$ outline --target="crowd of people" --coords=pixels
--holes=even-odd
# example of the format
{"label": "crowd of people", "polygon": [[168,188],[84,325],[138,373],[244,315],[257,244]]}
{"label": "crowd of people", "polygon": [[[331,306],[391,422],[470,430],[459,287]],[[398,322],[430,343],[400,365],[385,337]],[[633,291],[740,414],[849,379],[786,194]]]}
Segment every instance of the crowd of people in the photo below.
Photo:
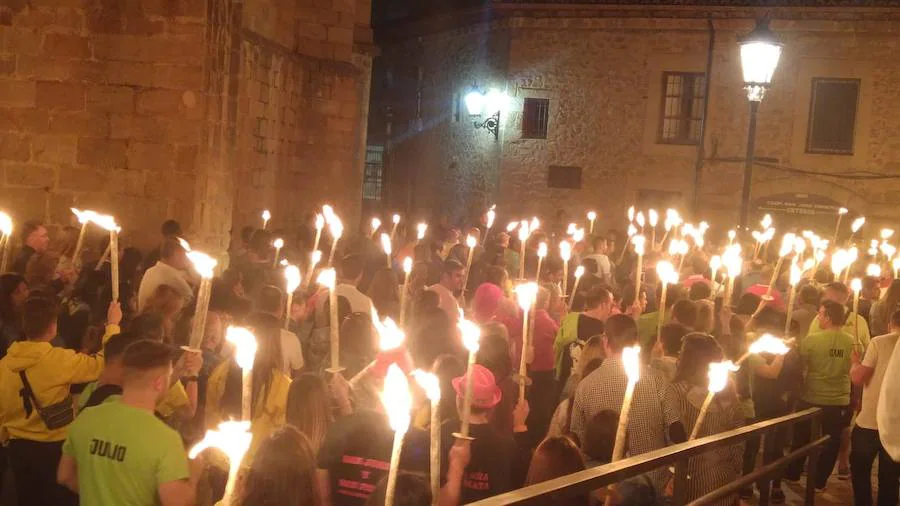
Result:
{"label": "crowd of people", "polygon": [[[330,372],[329,296],[309,271],[288,305],[281,257],[307,270],[315,233],[313,216],[300,232],[244,227],[214,280],[200,350],[188,347],[200,278],[189,260],[178,222],[164,222],[158,247],[145,254],[131,246],[117,251],[120,287],[114,301],[105,243],[89,238],[79,258],[73,258],[79,229],[24,223],[9,273],[0,274],[0,503],[12,505],[214,505],[356,506],[384,504],[394,434],[379,396],[387,366],[394,359],[436,374],[440,384],[440,489],[435,498],[430,482],[429,400],[416,389],[412,428],[406,433],[393,501],[395,505],[465,504],[611,462],[627,380],[622,350],[639,344],[643,358],[626,432],[626,455],[634,456],[688,440],[706,398],[709,364],[743,356],[753,338],[767,332],[793,340],[788,354],[753,354],[713,401],[699,431],[700,438],[811,407],[822,408],[822,431],[830,437],[807,478],[823,491],[832,477],[851,479],[856,506],[873,505],[872,468],[877,457],[877,505],[898,505],[900,469],[879,438],[879,390],[894,380],[887,371],[900,331],[900,279],[864,276],[858,312],[851,311],[851,290],[823,266],[801,280],[788,322],[789,269],[775,267],[775,255],[748,258],[729,300],[710,265],[713,240],[681,256],[681,281],[663,291],[654,266],[667,256],[661,247],[652,248],[641,258],[642,276],[636,277],[638,258],[615,231],[572,242],[563,227],[533,230],[524,244],[483,217],[463,228],[438,219],[421,239],[401,225],[390,255],[373,239],[391,228],[361,231],[341,238],[335,256],[341,373]],[[696,499],[811,440],[810,425],[797,424],[794,430],[707,452],[688,461],[687,500]],[[230,463],[224,454],[212,448],[189,460],[187,451],[211,428],[242,417],[242,372],[225,332],[231,324],[251,328],[258,344],[252,370],[250,447],[230,496],[224,498]],[[568,498],[566,504],[656,505],[671,502],[672,472],[665,466],[606,488]],[[407,338],[400,354],[381,352],[372,312],[402,323]],[[523,339],[523,312],[515,302],[514,284],[521,280],[538,281],[530,339]],[[481,326],[480,346],[471,368],[456,325],[463,316]],[[799,481],[806,464],[799,459],[767,487],[773,504],[785,502],[781,480]],[[470,440],[458,438],[466,384],[471,383]],[[529,382],[524,400],[518,396],[517,366],[525,353]],[[571,241],[570,261],[553,251],[539,256],[539,244],[557,244]],[[749,488],[719,502],[730,506],[757,493]],[[406,256],[415,260],[409,275],[400,268]],[[285,238],[284,251],[272,247],[275,237]],[[321,249],[332,247],[325,233]],[[576,283],[575,266],[584,268]]]}

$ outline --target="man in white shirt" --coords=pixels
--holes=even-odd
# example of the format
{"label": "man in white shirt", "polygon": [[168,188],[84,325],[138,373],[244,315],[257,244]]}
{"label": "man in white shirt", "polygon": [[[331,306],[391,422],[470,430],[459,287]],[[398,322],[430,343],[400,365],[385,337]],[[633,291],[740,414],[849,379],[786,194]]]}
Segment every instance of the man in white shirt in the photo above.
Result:
{"label": "man in white shirt", "polygon": [[275,286],[267,285],[262,287],[255,301],[255,308],[256,312],[272,316],[281,322],[280,340],[283,362],[282,370],[287,376],[294,377],[303,369],[304,361],[300,340],[294,333],[285,329],[283,323],[285,318],[286,302],[283,292]]}
{"label": "man in white shirt", "polygon": [[850,372],[852,383],[864,387],[860,412],[857,416],[856,425],[852,431],[850,461],[855,506],[869,506],[873,504],[872,497],[871,474],[874,461],[878,457],[878,494],[877,505],[882,506],[898,504],[898,490],[900,490],[900,464],[894,462],[881,443],[879,436],[879,420],[877,416],[879,398],[891,358],[900,334],[900,311],[894,311],[890,320],[891,333],[873,338],[870,343],[861,362],[855,352],[852,356],[853,365]]}
{"label": "man in white shirt", "polygon": [[595,261],[597,265],[597,270],[596,275],[602,279],[609,285],[612,281],[612,265],[608,255],[609,251],[607,237],[599,236],[594,238],[592,242],[593,250],[591,254],[584,257],[586,259],[591,259]]}
{"label": "man in white shirt", "polygon": [[193,299],[193,290],[186,278],[186,271],[191,268],[186,252],[176,239],[168,239],[163,242],[160,252],[160,260],[145,272],[138,291],[138,312],[142,310],[149,299],[160,285],[168,285],[177,291],[185,300],[185,306]]}
{"label": "man in white shirt", "polygon": [[451,322],[457,322],[459,318],[460,308],[455,295],[462,289],[465,273],[465,267],[457,261],[452,259],[444,260],[443,271],[440,282],[427,288],[427,290],[434,292],[439,296],[439,303],[438,307],[444,311],[449,317]]}

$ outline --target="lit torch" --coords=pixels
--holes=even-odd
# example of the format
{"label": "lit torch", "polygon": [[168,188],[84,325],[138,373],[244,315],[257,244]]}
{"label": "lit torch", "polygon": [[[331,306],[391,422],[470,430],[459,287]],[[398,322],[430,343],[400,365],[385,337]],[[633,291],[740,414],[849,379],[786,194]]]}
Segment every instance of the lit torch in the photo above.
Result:
{"label": "lit torch", "polygon": [[440,430],[439,407],[441,396],[440,384],[438,378],[433,374],[420,370],[416,370],[412,372],[413,377],[424,391],[430,402],[430,413],[431,417],[430,428],[430,482],[432,493],[432,506],[437,506],[440,495],[440,447]]}
{"label": "lit torch", "polygon": [[519,285],[515,289],[518,303],[523,312],[522,341],[520,352],[519,377],[519,402],[521,403],[524,399],[526,383],[527,383],[527,351],[530,344],[529,335],[529,313],[535,302],[539,285],[535,283],[524,283]]}
{"label": "lit torch", "polygon": [[391,236],[386,234],[382,233],[380,239],[382,249],[386,256],[386,266],[389,270],[391,267],[392,243]]}
{"label": "lit torch", "polygon": [[284,240],[281,238],[277,238],[273,241],[273,245],[275,249],[275,253],[273,261],[273,268],[277,267],[280,255],[281,250],[284,245]]}
{"label": "lit torch", "polygon": [[205,332],[205,328],[211,294],[211,290],[212,280],[214,276],[214,270],[217,265],[217,261],[208,255],[198,251],[188,251],[187,256],[192,263],[195,270],[200,276],[201,280],[198,292],[193,320],[189,346],[191,350],[199,352]]}
{"label": "lit torch", "polygon": [[381,399],[388,416],[390,426],[394,432],[393,445],[386,487],[385,506],[393,506],[396,482],[403,440],[411,421],[410,411],[412,407],[412,398],[406,376],[397,364],[392,364],[388,369],[384,384],[384,388]]}
{"label": "lit torch", "polygon": [[331,366],[328,372],[335,374],[343,370],[339,365],[339,336],[338,307],[336,292],[336,273],[333,267],[321,270],[317,278],[317,283],[327,289],[329,293],[329,310],[330,344],[330,360]]}
{"label": "lit torch", "polygon": [[232,502],[232,496],[235,488],[238,473],[242,466],[242,462],[251,444],[253,435],[250,431],[250,421],[228,421],[219,424],[217,430],[208,430],[202,440],[191,449],[188,456],[193,460],[203,451],[210,448],[216,448],[222,451],[227,457],[229,461],[229,471],[223,498],[219,504],[223,506],[229,506]]}
{"label": "lit torch", "polygon": [[460,318],[458,325],[462,338],[463,345],[468,350],[468,361],[466,373],[466,386],[464,398],[461,428],[459,433],[454,434],[454,438],[469,439],[469,432],[472,397],[472,369],[475,364],[476,355],[479,349],[480,345],[481,330],[479,326],[471,321]]}
{"label": "lit torch", "polygon": [[736,371],[740,369],[730,361],[723,361],[725,362],[710,363],[708,375],[709,379],[708,393],[701,408],[689,439],[692,440],[696,439],[698,435],[709,408],[716,394],[720,392],[726,387],[728,380],[729,372]]}
{"label": "lit torch", "polygon": [[252,373],[255,357],[257,350],[257,341],[255,336],[249,329],[241,327],[229,326],[226,332],[226,340],[235,346],[235,359],[242,372],[242,386],[241,419],[246,422],[250,422],[252,417]]}
{"label": "lit torch", "polygon": [[294,293],[301,283],[301,275],[299,269],[293,265],[289,265],[285,267],[284,273],[286,282],[286,297],[285,328],[288,328],[290,320],[293,297]]}

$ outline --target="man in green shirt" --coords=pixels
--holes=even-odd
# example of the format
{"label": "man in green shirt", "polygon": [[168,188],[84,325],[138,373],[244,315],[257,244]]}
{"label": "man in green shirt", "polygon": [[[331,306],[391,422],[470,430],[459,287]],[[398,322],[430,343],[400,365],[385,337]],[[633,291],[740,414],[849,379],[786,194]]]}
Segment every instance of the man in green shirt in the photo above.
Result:
{"label": "man in green shirt", "polygon": [[172,371],[173,349],[162,343],[142,339],[128,346],[123,357],[123,391],[121,400],[104,403],[84,411],[69,428],[57,474],[58,481],[80,495],[81,503],[100,506],[168,506],[194,503],[198,470],[191,469],[179,434],[155,417],[153,411],[159,399],[167,392]]}
{"label": "man in green shirt", "polygon": [[[847,306],[850,299],[850,291],[844,283],[836,282],[828,285],[824,288],[822,295],[822,300],[835,302],[845,307],[845,311],[847,316],[841,330],[854,338],[854,343],[857,348],[857,352],[862,355],[870,340],[870,333],[868,323],[864,317],[851,311]],[[811,323],[806,335],[818,333],[823,330],[820,326],[818,318],[814,318]]]}
{"label": "man in green shirt", "polygon": [[[850,419],[850,379],[851,357],[854,345],[854,338],[842,330],[846,317],[845,307],[835,301],[827,300],[821,304],[817,318],[821,331],[807,336],[801,341],[799,351],[805,371],[804,389],[798,407],[800,411],[814,406],[822,409],[822,432],[831,437],[820,454],[816,470],[815,485],[818,490],[824,489],[833,469],[839,453],[842,431],[848,426]],[[793,444],[795,450],[809,443],[811,438],[809,424],[797,424]],[[787,469],[786,478],[794,481],[799,479],[805,459],[796,459]]]}

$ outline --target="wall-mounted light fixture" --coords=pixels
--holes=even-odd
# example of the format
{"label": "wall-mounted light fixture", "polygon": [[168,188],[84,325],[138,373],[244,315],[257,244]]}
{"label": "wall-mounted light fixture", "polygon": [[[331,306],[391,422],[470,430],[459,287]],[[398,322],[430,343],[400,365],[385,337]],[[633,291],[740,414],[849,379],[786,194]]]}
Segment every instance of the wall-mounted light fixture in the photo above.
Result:
{"label": "wall-mounted light fixture", "polygon": [[473,122],[476,129],[484,128],[494,135],[496,141],[499,137],[500,115],[507,102],[508,98],[507,94],[496,89],[492,89],[486,94],[474,87],[465,95],[465,102],[469,115],[480,117],[487,111],[495,111],[482,121],[478,118]]}

